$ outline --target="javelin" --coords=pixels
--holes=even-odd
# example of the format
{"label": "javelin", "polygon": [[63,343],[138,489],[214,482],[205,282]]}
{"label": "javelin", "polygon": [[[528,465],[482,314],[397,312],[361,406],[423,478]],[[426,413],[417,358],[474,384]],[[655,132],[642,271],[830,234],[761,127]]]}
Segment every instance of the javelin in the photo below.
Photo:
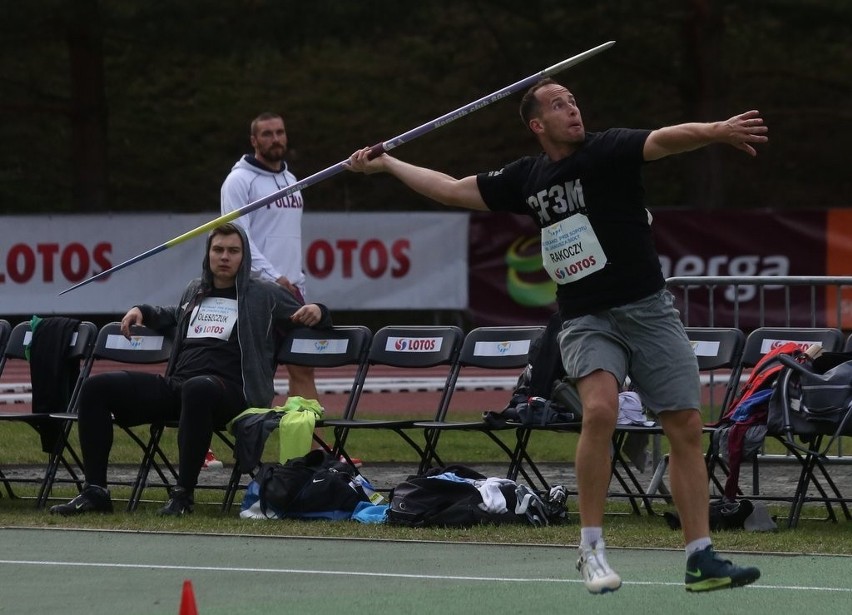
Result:
{"label": "javelin", "polygon": [[[579,63],[613,46],[616,41],[609,41],[558,63],[444,115],[387,141],[374,145],[371,149],[369,157],[371,159],[449,123],[533,85],[543,78],[553,75]],[[289,186],[228,213],[93,276],[59,293],[60,296],[138,262],[271,203],[344,171],[348,158]]]}

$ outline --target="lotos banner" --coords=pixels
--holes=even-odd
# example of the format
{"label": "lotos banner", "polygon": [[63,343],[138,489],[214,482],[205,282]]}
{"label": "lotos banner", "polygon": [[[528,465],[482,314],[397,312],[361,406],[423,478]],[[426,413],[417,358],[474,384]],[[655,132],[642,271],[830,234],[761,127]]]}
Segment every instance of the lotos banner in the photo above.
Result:
{"label": "lotos banner", "polygon": [[[205,237],[197,237],[59,298],[58,293],[72,285],[162,243],[177,233],[195,228],[216,217],[217,211],[199,214],[122,214],[0,217],[0,316],[41,314],[121,314],[134,303],[172,304],[188,281],[201,274]],[[303,216],[303,249],[309,299],[322,302],[337,310],[374,309],[439,309],[462,310],[467,307],[467,256],[468,216],[464,213],[426,213],[404,214],[378,213],[317,213]]]}
{"label": "lotos banner", "polygon": [[308,299],[325,303],[334,309],[347,310],[386,309],[435,309],[464,310],[468,303],[468,266],[467,249],[469,216],[465,213],[326,213],[305,215],[303,223],[304,268],[307,278]]}
{"label": "lotos banner", "polygon": [[97,314],[122,314],[135,303],[171,304],[176,302],[185,283],[201,274],[205,237],[196,237],[154,257],[148,262],[124,270],[59,298],[58,293],[68,287],[167,240],[175,231],[193,228],[211,219],[212,213],[204,214],[129,214],[9,216],[0,217],[0,315]]}

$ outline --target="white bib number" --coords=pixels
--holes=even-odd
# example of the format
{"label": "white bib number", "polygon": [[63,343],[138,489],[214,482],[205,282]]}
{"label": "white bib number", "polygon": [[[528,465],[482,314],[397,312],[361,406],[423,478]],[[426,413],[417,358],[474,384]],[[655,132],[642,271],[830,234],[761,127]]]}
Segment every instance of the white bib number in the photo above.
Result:
{"label": "white bib number", "polygon": [[607,262],[605,253],[587,217],[583,214],[575,214],[567,218],[542,229],[541,234],[542,257],[545,270],[556,283],[561,285],[574,282],[602,269]]}
{"label": "white bib number", "polygon": [[190,321],[187,337],[195,339],[204,338],[211,338],[223,340],[228,340],[236,323],[238,313],[236,300],[232,299],[213,297],[206,297],[193,311]]}

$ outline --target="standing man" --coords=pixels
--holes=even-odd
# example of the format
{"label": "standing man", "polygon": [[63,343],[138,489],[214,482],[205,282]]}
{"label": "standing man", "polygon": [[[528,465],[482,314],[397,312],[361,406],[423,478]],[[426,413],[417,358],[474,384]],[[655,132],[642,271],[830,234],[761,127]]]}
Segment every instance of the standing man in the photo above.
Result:
{"label": "standing man", "polygon": [[[305,276],[302,269],[302,223],[303,201],[301,192],[297,191],[238,219],[237,223],[243,226],[247,233],[252,256],[252,275],[277,284],[292,293],[301,303],[305,302]],[[221,188],[221,213],[224,215],[296,183],[297,179],[289,170],[284,160],[288,142],[284,121],[280,115],[267,112],[261,114],[250,123],[250,141],[255,153],[245,155],[236,162]],[[313,368],[288,365],[289,395],[318,400]]]}
{"label": "standing man", "polygon": [[417,192],[446,205],[477,210],[505,211],[531,216],[541,228],[543,265],[557,285],[557,301],[563,322],[558,344],[567,375],[576,386],[582,405],[582,429],[575,455],[581,525],[578,568],[590,593],[615,592],[621,585],[621,577],[607,564],[602,529],[606,499],[611,475],[610,445],[617,419],[619,390],[628,375],[647,408],[656,414],[670,442],[671,490],[683,524],[687,558],[685,582],[687,591],[703,591],[749,584],[760,578],[758,568],[737,566],[715,554],[710,540],[708,479],[703,454],[697,361],[665,285],[644,204],[641,173],[644,163],[718,143],[730,145],[754,156],[753,144],[765,143],[767,130],[757,111],[749,111],[721,122],[680,124],[655,130],[615,129],[587,134],[573,93],[552,79],[544,79],[529,89],[522,99],[520,112],[523,123],[538,138],[543,154],[521,158],[496,171],[458,179],[436,171],[408,164],[386,154],[369,161],[369,147],[353,153],[347,164],[352,171],[389,173]]}
{"label": "standing man", "polygon": [[69,502],[51,507],[50,513],[68,516],[92,512],[109,513],[114,509],[107,483],[108,461],[113,442],[113,420],[120,425],[131,426],[178,419],[179,473],[167,504],[158,511],[162,515],[181,515],[193,512],[194,492],[205,454],[209,448],[214,428],[220,428],[248,407],[269,407],[274,397],[273,380],[278,330],[296,327],[331,327],[331,318],[325,305],[299,303],[288,291],[250,276],[251,256],[243,228],[230,222],[214,229],[208,237],[201,278],[190,281],[176,305],[162,307],[143,304],[132,307],[121,320],[121,331],[129,339],[136,324],[163,331],[175,330],[175,342],[165,376],[145,372],[115,371],[89,377],[81,388],[78,426],[86,483],[81,493]]}

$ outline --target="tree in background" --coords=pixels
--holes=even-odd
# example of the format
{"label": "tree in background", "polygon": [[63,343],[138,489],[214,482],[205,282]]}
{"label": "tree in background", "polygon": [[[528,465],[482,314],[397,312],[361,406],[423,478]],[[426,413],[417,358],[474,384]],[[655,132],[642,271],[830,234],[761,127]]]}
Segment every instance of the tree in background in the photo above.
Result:
{"label": "tree in background", "polygon": [[[181,2],[130,0],[31,0],[0,5],[0,140],[0,213],[128,211],[217,211],[219,182],[237,156],[249,149],[246,118],[268,109],[286,114],[291,141],[290,164],[302,178],[340,161],[357,147],[384,140],[608,39],[617,40],[615,48],[560,75],[582,101],[593,101],[594,116],[585,118],[590,130],[617,125],[654,127],[688,120],[715,120],[747,106],[759,108],[773,129],[772,142],[753,165],[742,165],[733,154],[714,147],[655,164],[645,177],[655,206],[726,207],[819,207],[852,205],[852,184],[843,153],[849,141],[852,5],[846,0],[681,0],[623,1],[507,0],[407,3],[394,0],[348,3],[331,0],[200,0]],[[405,145],[406,159],[461,175],[495,167],[537,147],[519,121],[515,133],[505,119],[516,115],[518,98],[511,97]],[[390,179],[369,181],[344,173],[310,188],[311,210],[429,209],[434,205],[407,193]]]}

